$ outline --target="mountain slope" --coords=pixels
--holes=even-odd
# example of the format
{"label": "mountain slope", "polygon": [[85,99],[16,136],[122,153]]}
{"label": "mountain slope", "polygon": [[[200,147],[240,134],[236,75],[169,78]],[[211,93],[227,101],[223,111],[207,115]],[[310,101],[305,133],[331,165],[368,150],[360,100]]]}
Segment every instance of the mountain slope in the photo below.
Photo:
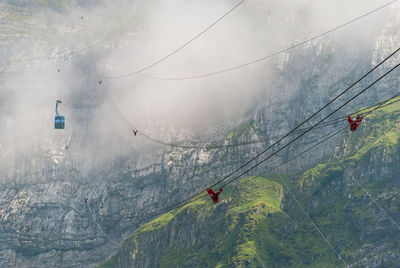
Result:
{"label": "mountain slope", "polygon": [[[344,134],[331,159],[299,174],[293,174],[289,176],[270,176],[243,179],[235,186],[223,190],[221,203],[215,205],[206,197],[207,203],[197,201],[170,212],[142,226],[127,239],[118,253],[102,267],[297,267],[342,267],[347,263],[353,267],[395,267],[400,261],[399,235],[400,229],[396,222],[400,222],[400,133],[400,117],[399,104],[396,103],[368,116],[357,132]],[[326,243],[315,227],[314,223],[324,235],[337,253]],[[294,193],[299,205],[290,193]],[[376,203],[370,199],[370,195],[376,199]]]}
{"label": "mountain slope", "polygon": [[[283,192],[282,186],[270,178],[256,177],[244,181],[232,188],[226,188],[222,196],[231,196],[216,206],[207,197],[166,214],[140,228],[127,240],[120,252],[128,253],[135,261],[133,265],[145,267],[151,266],[156,267],[160,265],[166,267],[174,266],[191,267],[197,263],[208,268],[214,264],[221,267],[228,262],[227,255],[236,263],[252,262],[256,260],[255,251],[259,245],[255,245],[253,241],[247,242],[245,238],[246,232],[250,239],[251,233],[257,229],[260,221],[269,221],[270,217],[282,218],[286,217],[280,208]],[[125,266],[125,260],[122,256],[117,255],[114,259],[117,266]],[[158,259],[153,263],[154,258]]]}
{"label": "mountain slope", "polygon": [[[248,93],[253,87],[261,89],[248,110],[229,102],[224,112],[236,110],[239,115],[231,120],[222,120],[215,129],[212,116],[207,116],[207,127],[192,128],[191,123],[165,121],[158,117],[138,123],[145,118],[134,111],[136,97],[127,98],[128,92],[133,92],[131,83],[117,83],[109,88],[116,104],[143,132],[162,140],[177,143],[192,141],[210,145],[200,149],[180,149],[158,146],[133,135],[126,130],[98,87],[98,79],[107,74],[122,74],[128,71],[123,65],[135,69],[132,64],[144,65],[151,60],[150,55],[163,54],[161,49],[180,41],[176,38],[167,38],[159,42],[152,38],[152,31],[158,24],[148,24],[146,9],[154,16],[153,1],[100,1],[88,0],[19,1],[1,0],[0,5],[1,28],[0,65],[0,129],[0,267],[92,267],[98,265],[116,253],[120,241],[139,227],[154,218],[131,218],[137,214],[143,214],[177,202],[193,194],[193,189],[203,189],[271,144],[270,137],[286,133],[313,112],[321,107],[397,47],[400,35],[400,13],[395,5],[389,9],[384,21],[376,20],[375,15],[368,18],[376,26],[365,32],[365,21],[359,23],[361,32],[352,27],[306,44],[251,68],[231,74],[228,85],[215,88],[217,93],[225,88],[228,93],[221,95],[224,100],[231,95],[249,98]],[[267,29],[276,18],[287,17],[287,8],[272,9],[267,3],[261,11],[258,4],[247,7],[230,18],[244,15],[258,29],[269,36]],[[398,85],[399,71],[381,81],[378,86],[341,111],[341,115],[373,103],[387,95]],[[289,173],[311,167],[329,157],[337,142],[331,141],[290,164],[282,173]],[[290,32],[285,41],[272,47],[270,36],[261,44],[261,51],[250,49],[249,59],[289,46],[319,32],[305,27],[303,34],[297,31],[299,24],[295,20],[295,33]],[[306,148],[310,140],[326,135],[333,130],[332,126],[309,135],[267,163],[269,168]],[[54,103],[57,98],[63,99],[62,112],[69,118],[65,131],[61,132],[53,130]],[[209,86],[197,80],[190,85],[183,84],[182,92],[189,92],[184,101],[197,101],[196,88],[201,84],[201,92]],[[211,60],[196,50],[196,57],[176,55],[194,63]],[[209,101],[217,98],[212,94],[206,98],[208,105],[203,109],[193,109],[201,113],[226,105],[210,105]],[[290,3],[290,17],[310,18],[310,14],[292,8]],[[128,55],[134,50],[144,59],[130,58],[121,61],[114,54]],[[296,208],[289,196],[282,201],[286,213]],[[229,144],[244,143],[244,145],[211,150],[211,145]],[[238,95],[231,83],[236,84],[234,78],[238,80],[246,92]],[[193,25],[208,24],[207,18],[196,8],[204,21],[193,18]],[[232,55],[223,49],[214,62],[229,66],[228,62],[219,60],[219,56]],[[149,109],[163,111],[156,105],[147,105],[154,96],[150,96],[143,101]],[[235,53],[231,63],[246,60],[245,55]],[[209,61],[204,72],[218,67]],[[211,87],[226,74],[217,79],[208,79]],[[262,174],[264,166],[248,175]],[[188,30],[192,20],[178,30]],[[83,199],[89,197],[90,213]],[[238,47],[239,51],[245,51],[242,46],[232,46],[230,42],[226,47]],[[253,69],[259,70],[262,74],[253,76]],[[373,81],[371,76],[359,88]],[[209,1],[211,10],[216,11],[213,1]],[[240,33],[237,27],[227,31]],[[171,75],[180,73],[171,67]],[[160,92],[170,93],[160,85]],[[175,103],[166,96],[165,103]],[[157,45],[148,47],[146,40]],[[356,32],[368,33],[362,38]],[[220,27],[214,34],[224,33]],[[150,54],[140,52],[147,47]],[[178,109],[183,115],[188,109]],[[292,177],[292,183],[296,185],[297,178]],[[141,2],[145,2],[147,7],[141,8]],[[357,8],[353,16],[362,12]],[[398,55],[389,65],[398,61]],[[270,11],[279,14],[271,17]],[[121,66],[119,70],[108,67]],[[195,116],[190,121],[197,124]],[[186,16],[176,18],[185,21]],[[223,195],[229,198],[225,188]],[[261,143],[250,143],[260,139]]]}

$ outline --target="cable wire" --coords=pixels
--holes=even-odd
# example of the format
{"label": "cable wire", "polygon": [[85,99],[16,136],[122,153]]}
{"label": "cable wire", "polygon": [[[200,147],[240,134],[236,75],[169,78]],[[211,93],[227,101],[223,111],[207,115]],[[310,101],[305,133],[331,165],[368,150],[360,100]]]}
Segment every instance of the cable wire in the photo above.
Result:
{"label": "cable wire", "polygon": [[[383,64],[400,50],[400,48],[398,48],[378,64],[352,84],[321,108],[288,133],[282,136],[279,140],[275,142],[266,149],[260,153],[253,159],[249,160],[250,162],[247,162],[232,173],[226,176],[229,177],[261,155],[273,147],[278,143],[293,133],[332,103],[348,91],[353,87]],[[136,131],[137,129],[121,111],[118,107],[113,101],[107,90],[103,90],[104,93],[107,100],[120,118],[130,129],[130,131]],[[137,134],[155,143],[162,145],[174,147],[187,149],[192,148],[204,148],[204,146],[198,146],[182,145],[171,143],[166,142],[159,140],[139,131]],[[100,80],[99,83],[102,88],[103,85],[102,80]],[[306,133],[313,128],[306,130],[305,134]],[[322,123],[323,119],[320,123]]]}
{"label": "cable wire", "polygon": [[[354,96],[325,117],[316,124],[314,125],[308,130],[298,136],[267,157],[256,164],[252,167],[243,172],[230,181],[228,184],[238,179],[263,163],[284,149],[313,129],[316,126],[335,113],[346,105],[353,100],[359,96],[386,76],[394,70],[400,66],[400,62],[372,83]],[[225,176],[225,177],[216,183],[211,187],[213,187],[227,179],[230,176]],[[254,159],[248,161],[248,164],[249,163],[256,159],[257,158],[252,158]],[[230,173],[231,174],[235,173],[237,171]],[[261,154],[256,156],[257,157]]]}
{"label": "cable wire", "polygon": [[147,74],[140,73],[141,76],[146,78],[160,80],[189,80],[202,78],[206,77],[213,76],[224,73],[243,68],[266,60],[278,55],[289,51],[300,46],[312,41],[320,38],[342,28],[359,20],[388,6],[393,4],[399,0],[394,0],[364,14],[331,29],[327,31],[312,37],[308,39],[297,43],[284,49],[277,51],[273,53],[242,64],[216,71],[198,75],[187,76],[175,77],[169,77],[155,76]]}
{"label": "cable wire", "polygon": [[[314,227],[316,229],[323,239],[335,253],[336,256],[341,260],[348,266],[347,262],[343,258],[342,260],[340,251],[336,250],[329,241],[309,215],[305,210],[287,184],[283,179],[281,175],[278,173],[279,178],[282,183],[286,188],[306,216],[310,221]],[[296,156],[278,166],[272,168],[275,169],[286,164],[296,158],[327,140],[346,129],[347,125],[346,127],[340,129],[329,136],[325,139],[309,148]],[[400,229],[400,227],[386,212],[372,197],[363,187],[364,190],[376,204],[395,225]],[[380,108],[384,107],[384,102],[382,102],[372,110],[363,115],[366,116],[376,110]],[[400,93],[398,93],[388,100],[398,97]],[[347,171],[353,178],[355,180],[354,176],[344,167]],[[266,175],[267,173],[262,174]]]}
{"label": "cable wire", "polygon": [[301,209],[304,214],[309,220],[312,224],[315,229],[316,229],[323,239],[329,246],[334,252],[338,259],[342,261],[346,266],[347,267],[349,267],[348,263],[342,258],[341,259],[341,254],[339,250],[335,249],[332,245],[327,238],[320,229],[314,222],[312,219],[301,204],[293,193],[288,186],[279,173],[278,174],[280,180],[287,189],[295,201],[296,203]]}
{"label": "cable wire", "polygon": [[[164,208],[163,209],[157,210],[147,214],[137,215],[126,217],[129,218],[134,218],[147,217],[157,215],[178,207],[190,200],[190,202],[193,202],[198,200],[207,196],[207,194],[201,194],[205,192],[203,191],[200,192],[192,196],[181,201]],[[340,128],[336,131],[331,134],[327,137],[321,140],[307,149],[301,152],[295,156],[280,164],[267,170],[263,175],[265,175],[270,172],[290,162],[304,154],[323,143],[327,141],[344,130],[348,128],[347,124],[346,126]],[[383,105],[369,112],[370,113],[378,109],[378,108],[382,108],[385,102],[382,102],[379,104]],[[316,142],[320,139],[318,139],[313,141],[310,143]],[[399,94],[399,93],[395,95],[396,96],[400,95]],[[393,98],[393,97],[389,99],[389,100]],[[367,114],[364,115],[367,116]],[[195,197],[198,196],[197,198]]]}
{"label": "cable wire", "polygon": [[[230,173],[225,176],[219,181],[212,186],[213,187],[225,180],[249,164],[262,155],[268,151],[284,139],[311,119],[344,94],[375,70],[395,54],[400,50],[400,47],[392,53],[377,65],[348,87],[338,95],[301,123],[277,141],[261,152]],[[351,101],[360,95],[382,79],[383,78],[397,68],[400,64],[397,65],[381,76],[371,84],[355,96],[336,109],[317,123],[288,143],[282,147],[274,153],[267,159],[257,164],[257,166],[288,146],[298,139],[303,136],[321,123],[346,105]],[[252,167],[255,168],[256,166]]]}
{"label": "cable wire", "polygon": [[[263,163],[290,145],[318,125],[342,108],[350,102],[359,96],[378,82],[389,74],[394,70],[400,66],[400,63],[399,63],[386,72],[381,76],[365,88],[343,104],[341,105],[327,116],[314,125],[308,130],[295,138],[273,153],[250,168],[240,174],[224,185],[222,187],[229,184],[243,176]],[[172,205],[145,215],[147,216],[156,215],[160,213],[180,206],[190,200],[194,201],[199,199],[205,196],[200,195],[205,191],[201,191]],[[224,181],[240,169],[236,169],[236,170],[215,183],[210,187],[214,187]],[[258,154],[258,155],[245,163],[250,163],[262,154]],[[343,92],[339,94],[339,96],[351,88],[354,84]],[[382,62],[373,69],[375,69],[381,64],[389,58],[389,57]],[[310,118],[305,120],[302,124],[303,124],[313,117],[312,115]],[[300,126],[301,124],[295,128],[287,134],[292,132]],[[264,152],[273,146],[273,145],[267,148]],[[133,216],[134,219],[138,216]],[[335,97],[334,100],[338,98],[339,97]],[[194,197],[199,196],[198,199]],[[390,56],[394,55],[393,52]],[[394,52],[396,52],[400,49],[398,49]],[[367,73],[368,75],[371,71]],[[333,100],[329,102],[330,104]],[[243,167],[246,165],[242,165]],[[366,75],[362,76],[365,77]],[[360,81],[361,79],[357,80]],[[323,106],[326,107],[327,105]]]}
{"label": "cable wire", "polygon": [[185,47],[194,41],[213,27],[219,22],[231,13],[247,0],[242,0],[234,6],[214,22],[210,25],[208,26],[199,33],[196,35],[191,39],[185,43],[183,44],[173,51],[160,59],[147,66],[140,69],[136,71],[122,75],[114,76],[106,76],[105,79],[115,79],[129,77],[147,70],[159,64],[170,57],[177,53]]}
{"label": "cable wire", "polygon": [[[246,142],[221,145],[214,145],[205,143],[200,145],[192,145],[173,143],[168,142],[157,139],[141,131],[134,127],[118,108],[109,96],[108,101],[112,107],[122,118],[120,118],[123,123],[128,126],[127,128],[130,133],[133,133],[134,129],[138,135],[150,141],[161,145],[179,148],[188,149],[221,149],[241,146],[254,144],[263,143],[275,140],[281,138],[285,136],[285,134],[276,135],[260,139],[258,139]],[[363,108],[350,114],[333,119],[320,124],[316,128],[321,128],[341,122],[346,121],[345,117],[360,113],[377,105],[376,104]],[[301,133],[309,129],[309,128],[301,128],[291,133],[290,136],[296,134]],[[199,144],[196,142],[190,142],[193,144]],[[390,103],[385,105],[391,105],[394,103]],[[387,102],[388,100],[383,101]],[[400,101],[399,99],[396,102]]]}
{"label": "cable wire", "polygon": [[95,222],[98,228],[105,237],[111,242],[119,247],[120,245],[120,244],[116,242],[107,235],[103,230],[97,221],[96,222],[95,216],[92,212],[91,207],[90,209],[90,205],[86,204],[88,208],[88,209],[93,221]]}
{"label": "cable wire", "polygon": [[[146,214],[130,216],[126,218],[133,218],[148,217],[160,214],[175,208],[179,207],[188,201],[193,202],[198,200],[207,196],[207,194],[201,194],[205,192],[202,191],[188,198],[159,210],[154,211]],[[307,149],[301,152],[295,156],[282,163],[267,170],[263,175],[265,175],[274,170],[290,162],[304,154],[335,136],[344,130],[348,128],[347,124],[346,126],[342,127],[335,131],[327,137],[321,140]],[[374,111],[378,109],[386,106],[386,102],[400,95],[400,93],[398,93],[386,101],[381,102],[372,110],[363,115],[366,116]],[[320,139],[318,139],[311,142],[312,143],[316,142]],[[231,181],[225,185],[228,185],[234,181]]]}
{"label": "cable wire", "polygon": [[[341,257],[341,253],[340,251],[335,249],[324,234],[322,232],[315,222],[312,219],[301,204],[297,199],[293,192],[290,189],[290,188],[279,173],[278,174],[279,178],[282,183],[286,188],[293,198],[298,206],[300,207],[303,212],[310,221],[314,227],[316,229],[323,239],[335,253],[336,256],[345,263],[346,267],[349,267],[346,261],[342,258]],[[386,212],[375,200],[367,190],[359,184],[363,189],[369,196],[371,199],[397,227],[400,229],[400,228],[399,224],[390,217]],[[344,165],[341,163],[343,167],[353,179],[355,182],[359,183]],[[365,116],[370,113],[380,108],[383,105],[379,105],[372,110],[368,112]],[[399,95],[399,93],[397,93],[393,98]]]}
{"label": "cable wire", "polygon": [[[262,264],[263,268],[265,268],[266,267],[260,257],[258,256],[256,246],[254,250],[253,248],[253,251],[255,254],[260,263]],[[246,240],[250,248],[250,243],[247,237],[244,232],[240,229],[239,229],[241,233],[242,233]]]}
{"label": "cable wire", "polygon": [[[209,195],[203,192],[205,191],[202,191],[186,199],[159,210],[146,214],[130,216],[126,218],[136,218],[156,215],[175,208],[179,207],[187,201],[193,202],[208,196]],[[316,144],[310,147],[297,155],[278,165],[267,170],[265,174],[270,172],[274,170],[299,157],[309,151],[336,135],[345,129],[347,129],[347,124],[346,126],[339,129],[327,137],[324,137],[324,139],[320,141]],[[311,142],[312,143],[317,141],[321,139],[319,138]]]}
{"label": "cable wire", "polygon": [[394,225],[400,230],[400,226],[386,211],[383,207],[379,205],[375,199],[373,197],[360,182],[356,180],[353,174],[348,170],[346,166],[341,163],[342,166],[346,171],[352,178],[362,189],[370,198],[380,210],[384,213],[387,218],[391,220]]}

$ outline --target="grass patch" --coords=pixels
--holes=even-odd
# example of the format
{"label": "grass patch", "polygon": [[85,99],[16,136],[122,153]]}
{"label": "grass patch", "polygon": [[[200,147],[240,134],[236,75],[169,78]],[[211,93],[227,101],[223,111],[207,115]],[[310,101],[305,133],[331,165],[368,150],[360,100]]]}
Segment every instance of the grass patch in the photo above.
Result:
{"label": "grass patch", "polygon": [[115,256],[114,256],[107,261],[98,267],[99,268],[114,268],[115,266]]}

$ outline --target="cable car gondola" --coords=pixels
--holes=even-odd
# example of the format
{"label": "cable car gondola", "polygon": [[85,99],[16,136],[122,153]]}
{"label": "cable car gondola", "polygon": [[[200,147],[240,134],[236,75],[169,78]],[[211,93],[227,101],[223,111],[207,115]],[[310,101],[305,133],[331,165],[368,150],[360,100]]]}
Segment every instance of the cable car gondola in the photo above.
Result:
{"label": "cable car gondola", "polygon": [[65,127],[65,118],[64,116],[60,116],[58,112],[58,104],[63,102],[61,100],[57,100],[56,103],[56,108],[55,125],[55,129],[64,129]]}

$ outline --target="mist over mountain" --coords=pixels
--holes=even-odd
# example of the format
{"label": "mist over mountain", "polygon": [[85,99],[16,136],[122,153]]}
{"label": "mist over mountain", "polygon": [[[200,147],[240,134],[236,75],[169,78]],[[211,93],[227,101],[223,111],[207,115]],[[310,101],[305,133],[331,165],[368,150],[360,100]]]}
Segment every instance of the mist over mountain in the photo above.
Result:
{"label": "mist over mountain", "polygon": [[[314,1],[310,0],[267,2],[247,1],[179,52],[139,74],[133,73],[161,59],[190,40],[238,3],[230,0],[207,1],[108,1],[73,0],[57,1],[2,1],[0,7],[0,267],[96,267],[112,257],[115,267],[209,267],[211,263],[200,261],[211,252],[199,249],[203,257],[192,258],[178,247],[179,237],[165,237],[165,233],[179,232],[166,223],[148,237],[146,226],[159,216],[146,213],[164,208],[205,189],[274,143],[271,138],[287,133],[398,48],[400,41],[400,5],[396,2],[344,27],[267,59],[241,68],[213,75],[209,74],[256,60],[319,35],[383,5],[387,1]],[[383,187],[370,187],[395,220],[399,219],[396,203],[384,205],[398,195],[389,188],[398,176],[397,140],[389,135],[394,147],[375,146],[375,151],[354,160],[356,154],[348,146],[370,149],[360,138],[348,143],[356,133],[339,135],[275,171],[289,177],[296,194],[315,220],[343,221],[349,214],[333,217],[324,205],[328,194],[310,195],[310,191],[329,191],[328,185],[310,182],[307,189],[296,187],[300,182],[291,174],[305,174],[332,158],[347,157],[357,165],[388,167],[387,170],[369,170],[367,181],[379,184],[378,177],[387,178]],[[351,219],[367,224],[372,229],[356,231],[360,244],[349,246],[347,259],[352,267],[368,266],[373,267],[398,263],[398,246],[394,244],[387,263],[381,258],[392,239],[378,242],[365,237],[377,231],[364,213],[372,212],[365,208],[360,214],[352,210]],[[285,219],[285,213],[292,217],[302,212],[293,201],[287,201],[287,187],[264,178],[254,183],[261,189],[276,188],[261,198],[274,198],[273,223],[249,229],[247,235],[254,238],[257,228],[275,228],[274,239],[283,239],[287,233],[276,226],[288,224],[289,234],[296,222]],[[331,264],[341,266],[331,253],[316,253],[316,248],[294,243],[297,247],[289,248],[284,244],[276,256],[260,257],[272,267],[289,266],[301,259],[304,266]],[[400,71],[396,70],[331,117],[338,118],[393,96],[399,89]],[[260,176],[267,170],[287,160],[347,123],[342,121],[310,132],[269,160],[245,175]],[[399,53],[304,126],[308,128],[398,63]],[[229,251],[241,243],[232,235],[232,243],[215,256],[222,265],[261,267],[256,257],[245,261]],[[240,205],[230,203],[229,190],[222,194],[223,205],[205,206],[213,218],[213,208],[221,213],[221,220],[229,220],[230,210],[243,205],[242,195],[231,198]],[[398,117],[393,115],[389,124],[376,129],[367,117],[364,124],[374,133],[373,139],[364,131],[365,140],[385,139],[387,133],[397,128]],[[185,241],[202,241],[208,237],[200,235],[203,225],[196,230],[198,215],[194,214],[177,216],[193,228],[193,236],[180,237]],[[54,129],[55,103],[60,98],[59,112],[67,118],[65,130]],[[335,173],[332,178],[337,181],[336,194],[344,187],[354,191],[347,175]],[[301,218],[299,223],[303,239],[310,238],[307,218]],[[255,241],[255,250],[266,255],[264,240],[261,234]],[[304,252],[308,250],[325,257],[303,260]],[[199,148],[178,148],[154,143],[151,139],[166,143]],[[380,229],[384,235],[395,230],[386,223]],[[353,255],[359,249],[368,253],[366,260]],[[252,209],[250,205],[242,207],[238,220]],[[142,257],[128,258],[134,250],[145,252]],[[224,234],[230,227],[222,223],[218,230]],[[171,262],[179,252],[183,256],[180,263]],[[357,202],[364,207],[368,202],[357,195]],[[151,249],[155,240],[160,253],[155,254]],[[328,225],[323,228],[329,235],[335,227]],[[242,181],[231,189],[247,185]],[[375,244],[383,249],[376,251],[371,249]],[[345,225],[340,231],[349,232]],[[138,238],[139,244],[129,243]],[[241,146],[217,147],[231,144]],[[173,252],[165,245],[173,245]],[[324,178],[324,169],[318,174]]]}

